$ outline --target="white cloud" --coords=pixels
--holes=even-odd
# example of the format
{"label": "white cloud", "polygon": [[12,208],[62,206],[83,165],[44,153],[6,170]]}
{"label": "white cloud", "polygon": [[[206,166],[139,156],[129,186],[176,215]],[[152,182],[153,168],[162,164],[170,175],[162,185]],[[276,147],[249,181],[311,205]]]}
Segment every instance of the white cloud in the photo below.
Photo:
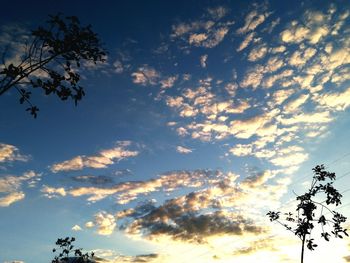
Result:
{"label": "white cloud", "polygon": [[83,229],[78,225],[74,225],[72,228],[73,231],[80,231]]}
{"label": "white cloud", "polygon": [[253,148],[252,145],[246,144],[248,145],[238,144],[229,150],[233,155],[240,156],[244,156],[251,155],[252,153]]}
{"label": "white cloud", "polygon": [[300,164],[304,162],[304,161],[308,159],[308,155],[307,153],[299,152],[293,152],[295,153],[290,153],[280,156],[273,158],[269,161],[272,161],[270,162],[277,166],[284,166],[282,167],[291,166],[295,166]]}
{"label": "white cloud", "polygon": [[91,228],[95,226],[95,223],[91,221],[89,221],[85,223],[85,227],[87,228]]}
{"label": "white cloud", "polygon": [[66,190],[62,187],[57,188],[46,186],[48,185],[44,185],[41,190],[42,194],[43,192],[45,197],[46,196],[48,198],[56,198],[60,196],[66,196]]}
{"label": "white cloud", "polygon": [[187,148],[182,146],[177,146],[176,148],[177,152],[184,154],[187,154],[192,153],[192,149]]}

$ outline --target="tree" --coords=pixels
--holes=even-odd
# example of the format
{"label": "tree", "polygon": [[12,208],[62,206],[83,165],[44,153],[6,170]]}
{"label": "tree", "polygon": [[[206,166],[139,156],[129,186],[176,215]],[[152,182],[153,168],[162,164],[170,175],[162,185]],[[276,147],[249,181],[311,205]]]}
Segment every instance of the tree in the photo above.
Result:
{"label": "tree", "polygon": [[24,55],[22,54],[20,63],[16,65],[5,62],[6,52],[3,55],[3,65],[0,69],[0,96],[12,89],[16,89],[20,97],[19,101],[22,105],[25,101],[29,106],[26,110],[36,119],[39,108],[31,103],[31,96],[34,88],[43,90],[46,95],[55,94],[62,100],[72,99],[76,105],[82,99],[85,94],[83,87],[79,86],[80,76],[78,69],[83,62],[104,62],[106,53],[96,33],[92,32],[91,25],[85,26],[81,26],[77,17],[73,16],[62,17],[62,14],[50,15],[46,27],[39,27],[35,30],[31,31],[31,41],[25,45]]}
{"label": "tree", "polygon": [[[314,242],[314,238],[311,238],[312,231],[314,228],[315,224],[319,224],[322,230],[321,237],[329,242],[331,234],[337,238],[343,238],[343,234],[347,236],[347,230],[342,227],[342,224],[346,222],[346,217],[328,207],[330,205],[338,206],[341,202],[342,195],[334,188],[333,183],[336,179],[336,175],[325,170],[324,165],[318,165],[312,169],[314,174],[310,189],[305,193],[296,197],[299,202],[296,209],[297,213],[294,215],[292,212],[284,213],[285,218],[281,220],[280,217],[281,212],[269,211],[267,214],[272,222],[274,220],[296,235],[301,241],[301,263],[304,263],[304,251],[305,245],[309,250],[313,250],[318,246]],[[325,195],[324,201],[316,201],[321,194]],[[284,224],[283,221],[289,222]],[[327,210],[327,214],[323,213]]]}
{"label": "tree", "polygon": [[[74,236],[70,238],[68,237],[65,238],[61,238],[57,239],[56,244],[57,245],[59,250],[61,250],[58,255],[56,255],[54,259],[53,258],[52,263],[86,263],[95,262],[92,260],[94,257],[94,253],[85,253],[84,255],[81,248],[77,249],[76,250],[72,244],[75,240]],[[54,253],[58,250],[54,248],[52,253]]]}

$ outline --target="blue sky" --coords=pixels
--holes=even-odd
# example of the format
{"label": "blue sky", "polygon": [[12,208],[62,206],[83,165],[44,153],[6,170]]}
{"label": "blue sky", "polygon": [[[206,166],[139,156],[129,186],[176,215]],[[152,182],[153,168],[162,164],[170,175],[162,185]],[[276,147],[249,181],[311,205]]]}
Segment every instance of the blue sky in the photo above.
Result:
{"label": "blue sky", "polygon": [[[0,13],[0,49],[10,45],[11,50],[6,59],[15,63],[20,55],[21,47],[32,29],[46,22],[48,14],[61,13],[78,16],[83,24],[92,24],[108,51],[107,62],[93,67],[86,65],[80,71],[86,95],[76,108],[71,101],[64,102],[39,93],[31,99],[41,109],[37,119],[33,119],[18,102],[18,95],[12,89],[0,97],[0,234],[0,262],[49,262],[53,257],[51,250],[57,237],[76,236],[78,245],[112,262],[131,262],[138,259],[148,262],[254,262],[268,258],[273,262],[295,262],[299,254],[298,240],[268,220],[265,215],[268,210],[290,208],[296,193],[305,191],[312,177],[311,169],[317,164],[323,163],[340,177],[335,186],[344,194],[343,206],[338,209],[349,217],[349,168],[350,145],[348,141],[350,93],[350,7],[348,1],[321,2],[317,1],[115,1],[53,2],[43,1],[11,1]],[[320,241],[318,251],[306,253],[309,262],[325,262],[329,259],[338,262],[350,262],[349,240],[333,240],[329,244]]]}

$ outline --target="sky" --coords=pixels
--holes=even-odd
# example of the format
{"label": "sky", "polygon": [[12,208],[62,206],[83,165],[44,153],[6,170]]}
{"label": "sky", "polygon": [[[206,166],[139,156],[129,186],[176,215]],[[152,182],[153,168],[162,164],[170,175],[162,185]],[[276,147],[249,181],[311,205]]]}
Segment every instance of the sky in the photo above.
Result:
{"label": "sky", "polygon": [[[76,107],[72,101],[60,101],[53,96],[35,93],[31,99],[40,109],[37,119],[32,118],[21,104],[15,90],[10,90],[0,97],[0,262],[45,263],[53,259],[52,249],[58,237],[75,236],[77,246],[93,252],[105,262],[150,262],[154,263],[217,262],[299,262],[300,242],[295,236],[267,218],[266,214],[269,210],[294,212],[296,207],[295,196],[306,191],[312,180],[312,168],[319,164],[325,164],[326,168],[338,176],[334,186],[343,194],[342,205],[333,208],[350,217],[350,144],[348,133],[350,126],[350,5],[349,1],[155,1],[25,1],[13,0],[0,10],[0,50],[10,47],[5,60],[16,62],[20,58],[24,42],[30,40],[30,31],[45,23],[49,14],[61,13],[78,17],[83,25],[91,24],[108,52],[105,63],[85,64],[79,71],[86,94]],[[315,228],[312,235],[318,245],[315,251],[306,251],[306,262],[350,262],[350,239],[333,239],[328,243],[320,239],[320,229]]]}

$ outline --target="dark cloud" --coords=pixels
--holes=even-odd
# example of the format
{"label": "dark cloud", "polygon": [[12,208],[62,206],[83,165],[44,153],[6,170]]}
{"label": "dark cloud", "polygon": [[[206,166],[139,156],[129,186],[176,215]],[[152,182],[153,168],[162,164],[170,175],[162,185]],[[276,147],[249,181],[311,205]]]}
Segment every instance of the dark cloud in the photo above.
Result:
{"label": "dark cloud", "polygon": [[[122,216],[135,218],[135,220],[124,227],[131,235],[140,232],[149,237],[153,237],[164,234],[172,237],[175,239],[180,239],[192,242],[205,242],[206,237],[222,234],[241,235],[246,232],[255,233],[262,233],[262,228],[256,225],[251,221],[239,215],[232,213],[221,211],[208,211],[198,210],[192,202],[197,197],[196,193],[190,193],[184,197],[168,200],[163,205],[156,207],[152,204],[148,203],[131,210]],[[193,203],[198,204],[197,200]]]}
{"label": "dark cloud", "polygon": [[99,176],[91,175],[78,175],[80,176],[76,176],[72,177],[73,180],[78,182],[87,183],[95,185],[102,185],[114,183],[113,179],[111,177],[103,175],[97,175]]}

